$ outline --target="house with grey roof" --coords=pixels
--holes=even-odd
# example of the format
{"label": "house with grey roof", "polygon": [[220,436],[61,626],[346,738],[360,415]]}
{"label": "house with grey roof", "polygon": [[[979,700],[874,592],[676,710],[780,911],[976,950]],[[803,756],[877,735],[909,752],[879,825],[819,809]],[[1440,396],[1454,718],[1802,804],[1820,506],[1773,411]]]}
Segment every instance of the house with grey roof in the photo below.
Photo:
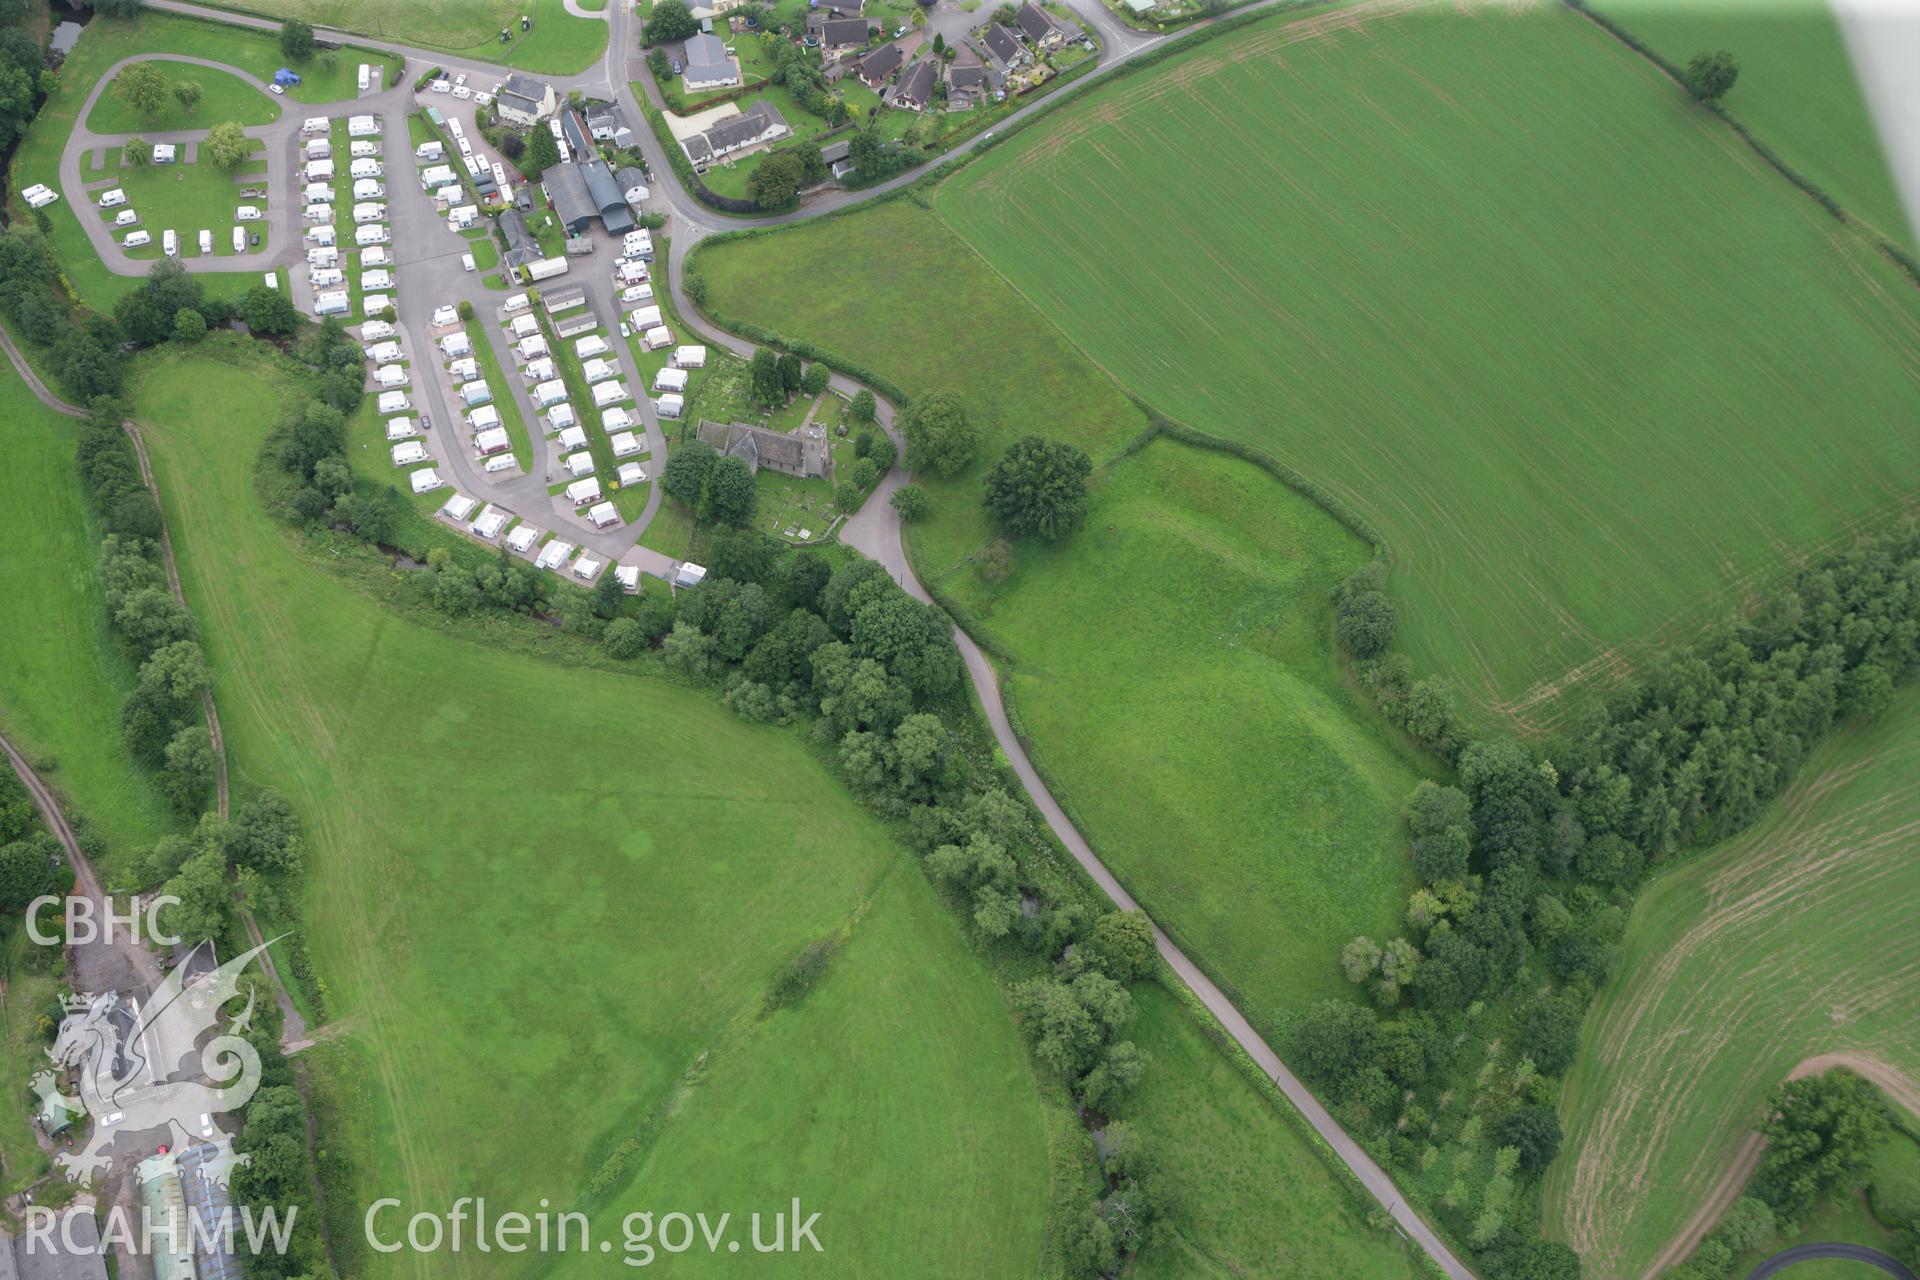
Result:
{"label": "house with grey roof", "polygon": [[923,58],[913,63],[901,77],[892,95],[891,104],[896,107],[923,112],[932,103],[935,87],[938,81],[938,71],[933,58]]}
{"label": "house with grey roof", "polygon": [[17,1280],[107,1280],[106,1250],[101,1241],[94,1209],[91,1205],[75,1205],[57,1214],[57,1220],[46,1239],[30,1232],[14,1239],[0,1234],[0,1279]]}
{"label": "house with grey roof", "polygon": [[791,135],[792,131],[776,107],[762,99],[742,113],[723,119],[706,131],[683,140],[682,146],[690,161],[697,166],[769,145]]}
{"label": "house with grey roof", "polygon": [[685,61],[682,79],[687,92],[695,92],[741,84],[741,77],[738,65],[719,38],[706,32],[689,38],[684,45]]}
{"label": "house with grey roof", "polygon": [[1023,35],[1038,49],[1045,50],[1057,47],[1066,41],[1066,33],[1054,17],[1032,1],[1028,0],[1016,14],[1016,21]]}
{"label": "house with grey roof", "polygon": [[867,55],[858,65],[858,73],[862,81],[870,88],[878,90],[900,66],[905,58],[899,44],[889,43]]}
{"label": "house with grey roof", "polygon": [[987,26],[981,40],[985,53],[995,67],[1004,74],[1031,61],[1031,55],[1014,33],[1000,23],[992,23]]}
{"label": "house with grey roof", "polygon": [[819,26],[819,36],[824,56],[834,57],[846,51],[861,48],[868,42],[872,28],[865,18],[833,18],[822,21]]}
{"label": "house with grey roof", "polygon": [[531,231],[524,213],[519,208],[510,208],[500,215],[499,226],[507,241],[508,248],[503,260],[508,268],[513,268],[541,259],[546,256]]}
{"label": "house with grey roof", "polygon": [[822,477],[831,480],[832,462],[825,429],[814,425],[789,433],[741,423],[724,424],[701,420],[696,435],[723,456],[739,457],[755,472],[764,467],[779,473],[800,477]]}
{"label": "house with grey roof", "polygon": [[509,75],[496,95],[494,105],[502,118],[524,126],[530,126],[550,116],[557,107],[557,96],[551,85],[516,72]]}
{"label": "house with grey roof", "polygon": [[850,159],[850,139],[844,138],[821,147],[821,154],[833,177],[837,179],[843,178],[853,170],[854,166]]}
{"label": "house with grey roof", "polygon": [[584,112],[587,129],[594,139],[613,143],[617,147],[625,148],[633,145],[633,133],[617,103],[595,101],[587,104]]}
{"label": "house with grey roof", "polygon": [[989,91],[986,67],[976,61],[957,58],[946,69],[948,89],[947,105],[949,110],[968,109],[984,101]]}

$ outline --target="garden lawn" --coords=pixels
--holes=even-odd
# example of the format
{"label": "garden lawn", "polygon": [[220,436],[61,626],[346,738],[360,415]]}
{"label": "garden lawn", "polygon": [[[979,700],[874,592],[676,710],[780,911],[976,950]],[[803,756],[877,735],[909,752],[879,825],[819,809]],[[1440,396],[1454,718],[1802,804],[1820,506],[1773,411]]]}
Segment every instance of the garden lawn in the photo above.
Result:
{"label": "garden lawn", "polygon": [[[39,1033],[40,1018],[45,1014],[57,1021],[60,1015],[54,1011],[63,983],[52,973],[52,953],[43,967],[25,960],[35,949],[22,929],[14,929],[0,947],[0,1078],[1,1082],[18,1104],[0,1109],[0,1194],[11,1196],[38,1182],[49,1170],[50,1162],[38,1145],[39,1129],[32,1121],[30,1078],[37,1072],[48,1068],[47,1043]],[[46,1189],[57,1194],[61,1187],[50,1186]]]}
{"label": "garden lawn", "polygon": [[[688,268],[708,280],[710,310],[721,323],[735,317],[812,344],[900,383],[909,396],[943,388],[958,391],[982,436],[975,464],[950,481],[921,475],[935,499],[931,517],[909,529],[909,546],[922,579],[941,580],[992,537],[977,501],[985,466],[1019,436],[1031,432],[1069,441],[1102,461],[1147,427],[1146,416],[936,217],[909,201],[896,199],[859,213],[699,247]],[[848,258],[843,246],[850,241],[877,248]],[[823,274],[818,264],[831,260],[842,265]]]}
{"label": "garden lawn", "polygon": [[998,589],[962,574],[953,589],[1016,660],[1003,674],[1003,690],[1077,824],[1146,909],[1237,992],[1243,1013],[1271,1033],[1281,1015],[1313,1000],[1350,992],[1336,966],[1340,946],[1356,934],[1392,938],[1415,883],[1399,809],[1424,767],[1345,688],[1330,651],[1330,588],[1370,558],[1368,548],[1306,499],[1239,458],[1162,439],[1099,474],[1087,528],[1056,546],[1021,544],[1010,579]]}
{"label": "garden lawn", "polygon": [[1920,234],[1901,202],[1832,10],[1823,0],[1774,0],[1760,5],[1747,0],[1698,0],[1682,5],[1639,0],[1602,0],[1597,8],[1681,67],[1695,54],[1723,48],[1735,54],[1741,77],[1721,104],[1793,165],[1883,234],[1911,250]]}
{"label": "garden lawn", "polygon": [[[1163,413],[1276,454],[1370,519],[1395,551],[1402,645],[1417,671],[1454,677],[1470,710],[1537,731],[1558,723],[1579,699],[1758,596],[1799,559],[1912,511],[1920,467],[1920,293],[1860,236],[1843,229],[1642,58],[1562,5],[1455,10],[1374,1],[1263,21],[1084,94],[959,172],[934,196],[935,209],[1104,368]],[[883,216],[821,232],[873,244]],[[836,308],[815,303],[815,334],[839,344]],[[892,245],[868,258],[876,275],[919,255]],[[841,275],[851,297],[873,292],[857,259]],[[715,295],[736,311],[740,279],[715,273]],[[1004,336],[993,312],[979,331]]]}
{"label": "garden lawn", "polygon": [[1804,1059],[1829,1053],[1849,1056],[1917,1116],[1920,1110],[1920,938],[1910,925],[1920,906],[1920,864],[1912,856],[1912,832],[1920,817],[1920,687],[1908,686],[1877,722],[1852,728],[1817,751],[1794,786],[1752,830],[1652,882],[1633,911],[1618,977],[1600,996],[1583,1027],[1581,1057],[1566,1079],[1560,1109],[1568,1140],[1545,1182],[1546,1229],[1579,1249],[1594,1280],[1637,1276],[1702,1205],[1764,1113],[1767,1095]]}
{"label": "garden lawn", "polygon": [[1223,1049],[1213,1043],[1175,997],[1155,983],[1138,983],[1134,989],[1137,1013],[1127,1032],[1152,1063],[1122,1109],[1122,1119],[1135,1128],[1158,1156],[1172,1209],[1169,1229],[1150,1244],[1127,1274],[1140,1280],[1409,1280],[1425,1273],[1391,1231],[1368,1225],[1355,1193],[1342,1184],[1326,1160],[1280,1112],[1269,1094],[1260,1093]]}
{"label": "garden lawn", "polygon": [[[579,19],[566,14],[563,0],[411,0],[398,4],[385,0],[247,0],[246,9],[278,19],[300,18],[313,24],[466,56],[496,64],[551,74],[572,74],[586,70],[605,49],[608,25],[604,19]],[[523,35],[518,24],[522,15],[533,16],[533,30]],[[511,41],[503,46],[497,36],[502,28],[511,30]]]}
{"label": "garden lawn", "polygon": [[232,121],[248,126],[266,125],[278,119],[282,108],[268,95],[228,72],[191,63],[153,59],[172,86],[186,81],[200,84],[204,95],[190,112],[169,94],[163,111],[153,118],[142,115],[117,97],[112,86],[97,100],[87,118],[86,127],[99,134],[128,134],[211,128],[215,124]]}
{"label": "garden lawn", "polygon": [[107,628],[102,596],[95,572],[97,538],[74,462],[77,424],[41,406],[9,365],[0,374],[0,436],[7,460],[0,482],[0,594],[8,603],[0,630],[0,726],[60,794],[70,817],[83,817],[105,841],[105,850],[95,857],[107,886],[119,887],[114,875],[127,857],[174,828],[175,821],[148,768],[135,764],[121,744],[121,709],[136,680],[133,667]]}
{"label": "garden lawn", "polygon": [[[517,370],[512,381],[504,372],[491,342],[487,324],[477,315],[465,324],[464,329],[472,343],[481,375],[495,393],[494,404],[498,408],[502,422],[512,441],[512,453],[522,472],[532,474],[534,455],[534,442],[513,392],[518,380]],[[421,377],[434,377],[434,370],[422,370]],[[429,358],[439,362],[436,348]]]}
{"label": "garden lawn", "polygon": [[[758,1196],[766,1171],[785,1166],[807,1187],[838,1194],[849,1228],[832,1257],[837,1274],[905,1275],[944,1240],[945,1273],[1003,1277],[1039,1255],[1045,1200],[1028,1170],[1045,1165],[1047,1120],[1013,1025],[949,919],[928,907],[914,860],[854,804],[794,735],[741,722],[712,699],[657,678],[636,678],[528,655],[538,629],[510,627],[486,645],[399,617],[296,551],[258,503],[254,459],[280,387],[208,347],[150,357],[136,385],[191,601],[204,625],[238,788],[277,785],[303,817],[307,843],[306,929],[336,1018],[349,1020],[369,1063],[355,1129],[364,1204],[386,1193],[418,1206],[484,1193],[492,1206],[570,1205],[630,1136],[642,1145],[705,1054],[716,1090],[747,1105],[757,1073],[819,1082],[761,1131],[697,1100],[665,1130],[690,1152],[715,1142],[697,1163],[708,1185]],[[764,1051],[743,1035],[775,970],[805,943],[845,924],[876,894],[871,916],[855,920],[844,965],[787,1026],[766,1026]],[[469,1251],[434,1255],[433,1276],[519,1274],[524,1260]],[[423,1255],[369,1258],[368,1274],[427,1273]],[[890,1123],[863,1090],[884,1080]]]}

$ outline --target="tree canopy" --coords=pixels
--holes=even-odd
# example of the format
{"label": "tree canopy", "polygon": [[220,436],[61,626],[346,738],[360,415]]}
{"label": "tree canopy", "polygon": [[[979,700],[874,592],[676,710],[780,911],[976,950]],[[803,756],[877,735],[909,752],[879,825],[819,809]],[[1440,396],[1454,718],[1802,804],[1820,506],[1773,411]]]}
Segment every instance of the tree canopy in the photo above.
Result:
{"label": "tree canopy", "polygon": [[1057,541],[1083,524],[1089,505],[1088,479],[1093,466],[1085,452],[1072,445],[1031,435],[1017,440],[987,472],[983,502],[1001,528],[1017,536],[1033,535]]}

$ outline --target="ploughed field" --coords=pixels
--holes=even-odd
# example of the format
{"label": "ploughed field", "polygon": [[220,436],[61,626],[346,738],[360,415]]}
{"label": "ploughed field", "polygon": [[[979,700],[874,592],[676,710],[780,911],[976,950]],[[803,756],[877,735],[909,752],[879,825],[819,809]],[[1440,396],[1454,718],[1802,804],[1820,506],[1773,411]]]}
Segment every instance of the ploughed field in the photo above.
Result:
{"label": "ploughed field", "polygon": [[933,199],[937,214],[1123,385],[1175,419],[1271,451],[1365,516],[1394,548],[1402,646],[1419,672],[1450,675],[1473,710],[1543,729],[1652,650],[1748,603],[1795,559],[1909,509],[1920,470],[1920,293],[1861,237],[1843,229],[1642,58],[1561,5],[1458,9],[1365,0],[1340,9],[1260,22],[1079,97],[944,182]]}

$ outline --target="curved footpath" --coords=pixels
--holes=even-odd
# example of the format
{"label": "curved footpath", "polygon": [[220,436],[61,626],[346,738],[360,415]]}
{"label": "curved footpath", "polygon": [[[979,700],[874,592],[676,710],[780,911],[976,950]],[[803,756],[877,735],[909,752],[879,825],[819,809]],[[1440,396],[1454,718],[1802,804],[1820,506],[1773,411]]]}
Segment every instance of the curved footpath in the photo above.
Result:
{"label": "curved footpath", "polygon": [[[646,120],[631,86],[639,59],[627,0],[608,0],[609,42],[599,68],[574,76],[545,77],[562,96],[572,89],[604,91],[621,104],[635,124],[635,135],[652,173],[654,197],[675,220],[668,271],[669,289],[684,326],[707,341],[749,355],[755,344],[695,325],[698,313],[682,291],[682,264],[695,243],[718,230],[796,222],[833,212],[896,190],[923,177],[925,166],[863,191],[838,191],[811,199],[799,210],[772,218],[722,222],[683,188]],[[1474,1280],[1474,1275],[1406,1201],[1387,1173],[1346,1133],[1233,1004],[1156,924],[1154,942],[1169,967],[1278,1087],[1406,1237],[1453,1280]],[[994,735],[1028,794],[1063,845],[1121,910],[1141,910],[1050,795],[1009,724],[991,662],[957,626],[953,634]],[[888,500],[908,474],[896,467],[841,530],[842,541],[881,563],[916,599],[931,602],[907,560],[901,540],[900,523]],[[1086,0],[1096,16],[1089,20],[1114,54],[1076,82],[1016,112],[994,130],[974,137],[940,157],[940,162],[973,151],[995,134],[1102,80],[1136,54],[1167,38],[1130,32],[1097,0]],[[506,76],[507,68],[457,56],[323,29],[316,33],[455,71]],[[265,30],[277,30],[279,24],[175,0],[148,0],[154,8]],[[879,399],[880,424],[897,440],[891,405]],[[835,374],[830,385],[846,395],[861,388],[853,380]],[[1259,0],[1233,12],[1236,17],[1276,5],[1283,0]],[[297,1019],[280,991],[291,1039]],[[1220,19],[1209,19],[1188,28],[1182,35],[1206,29]],[[26,367],[8,342],[8,355],[24,375]],[[42,385],[35,394],[54,404]],[[408,66],[405,84],[417,73]]]}
{"label": "curved footpath", "polygon": [[1842,1260],[1859,1262],[1879,1269],[1899,1280],[1916,1280],[1915,1272],[1896,1259],[1878,1250],[1865,1246],[1841,1243],[1815,1243],[1786,1250],[1765,1259],[1748,1274],[1746,1280],[1767,1280],[1797,1263],[1815,1260]]}
{"label": "curved footpath", "polygon": [[[98,879],[50,791],[10,744],[5,744],[5,755],[20,775],[60,841],[74,869],[77,891],[101,904],[105,900]],[[9,333],[0,328],[0,349],[35,397],[51,410],[71,418],[85,418],[85,411],[55,396],[23,357]],[[208,725],[215,765],[216,809],[221,818],[229,817],[230,801],[228,766],[218,714],[210,688],[203,693],[202,708]],[[306,1038],[306,1022],[292,1002],[270,952],[261,951],[261,963],[272,980],[275,998],[283,1017],[281,1045]],[[102,943],[152,989],[158,986],[161,974],[151,954],[136,941],[120,946]],[[128,418],[121,423],[133,444],[144,483],[158,504],[162,500],[138,424]],[[188,608],[167,526],[163,518],[160,545],[171,592],[183,608]],[[241,910],[241,918],[252,944],[259,947],[265,940],[250,912]],[[125,985],[124,981],[92,981],[93,989],[102,990]],[[103,972],[78,956],[82,975]]]}

